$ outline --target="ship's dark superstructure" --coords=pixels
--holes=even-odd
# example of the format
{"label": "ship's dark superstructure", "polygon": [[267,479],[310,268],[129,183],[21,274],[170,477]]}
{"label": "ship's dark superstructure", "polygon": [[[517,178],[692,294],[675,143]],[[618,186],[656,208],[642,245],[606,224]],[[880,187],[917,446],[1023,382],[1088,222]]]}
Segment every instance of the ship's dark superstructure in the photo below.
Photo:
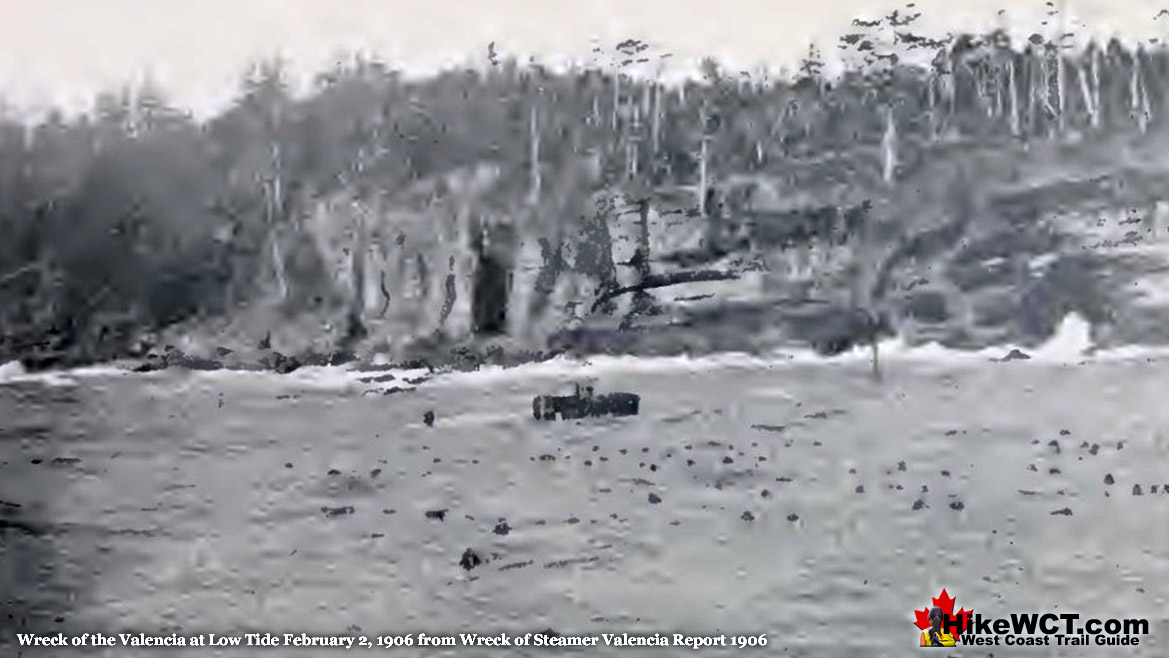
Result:
{"label": "ship's dark superstructure", "polygon": [[577,384],[573,395],[563,396],[546,395],[536,396],[532,402],[533,416],[536,420],[567,420],[603,416],[630,416],[639,414],[640,396],[625,392],[617,392],[595,396],[593,386]]}

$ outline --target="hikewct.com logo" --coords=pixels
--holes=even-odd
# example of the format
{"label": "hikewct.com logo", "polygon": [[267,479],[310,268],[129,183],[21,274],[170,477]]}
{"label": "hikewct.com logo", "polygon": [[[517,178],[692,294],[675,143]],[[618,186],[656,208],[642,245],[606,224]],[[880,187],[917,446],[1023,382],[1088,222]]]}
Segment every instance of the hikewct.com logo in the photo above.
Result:
{"label": "hikewct.com logo", "polygon": [[963,608],[954,613],[955,599],[943,589],[940,595],[932,599],[932,607],[914,611],[916,625],[920,630],[919,647],[952,647],[958,645],[1059,646],[1137,646],[1141,635],[1148,635],[1150,626],[1147,619],[1082,619],[1078,613],[1015,613],[1006,618],[987,618]]}

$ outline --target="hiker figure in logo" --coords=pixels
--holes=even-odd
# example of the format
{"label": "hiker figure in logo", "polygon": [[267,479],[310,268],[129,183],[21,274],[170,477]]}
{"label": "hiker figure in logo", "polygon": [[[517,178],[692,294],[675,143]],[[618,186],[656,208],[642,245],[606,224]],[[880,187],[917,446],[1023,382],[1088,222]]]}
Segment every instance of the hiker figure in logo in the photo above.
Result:
{"label": "hiker figure in logo", "polygon": [[931,627],[921,633],[920,642],[920,647],[951,647],[955,646],[955,639],[953,635],[945,632],[942,628],[943,612],[940,607],[934,606],[929,613],[929,619]]}

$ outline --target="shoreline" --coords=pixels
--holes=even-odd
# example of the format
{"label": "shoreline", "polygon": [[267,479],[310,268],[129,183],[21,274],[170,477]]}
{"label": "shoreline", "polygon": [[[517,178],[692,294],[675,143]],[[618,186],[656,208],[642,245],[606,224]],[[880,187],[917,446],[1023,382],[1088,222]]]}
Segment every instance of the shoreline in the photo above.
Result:
{"label": "shoreline", "polygon": [[[55,368],[27,369],[14,362],[0,365],[0,382],[107,374],[147,374],[165,372],[223,372],[285,377],[318,372],[345,373],[355,379],[376,383],[378,373],[399,377],[406,373],[417,373],[420,380],[463,375],[557,375],[567,371],[683,367],[688,369],[710,367],[745,367],[861,365],[872,362],[869,345],[859,345],[837,354],[823,355],[807,347],[780,345],[752,350],[732,349],[703,352],[649,353],[579,353],[569,350],[537,353],[517,351],[508,352],[497,345],[475,354],[466,346],[454,346],[449,352],[430,359],[420,358],[392,361],[380,352],[360,358],[352,353],[336,359],[289,357],[268,349],[258,361],[216,361],[171,350],[171,359],[129,357]],[[944,347],[935,341],[913,346],[897,336],[879,342],[881,364],[922,363],[944,365],[997,364],[1020,361],[1043,365],[1110,362],[1169,357],[1169,346],[1149,345],[1121,345],[1098,349],[1089,339],[1090,327],[1083,318],[1073,313],[1065,317],[1056,333],[1041,345],[1030,348],[1012,344],[992,345],[967,349]]]}

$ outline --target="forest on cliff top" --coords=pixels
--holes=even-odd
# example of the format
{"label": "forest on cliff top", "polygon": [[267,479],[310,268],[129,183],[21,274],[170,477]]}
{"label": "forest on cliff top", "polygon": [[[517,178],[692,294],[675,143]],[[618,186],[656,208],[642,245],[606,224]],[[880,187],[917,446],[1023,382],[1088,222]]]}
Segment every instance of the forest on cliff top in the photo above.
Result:
{"label": "forest on cliff top", "polygon": [[[479,202],[502,215],[532,215],[568,225],[592,211],[582,206],[599,191],[636,199],[678,191],[690,198],[688,213],[709,225],[698,254],[641,253],[643,260],[709,265],[739,251],[797,249],[825,239],[849,243],[831,301],[848,314],[859,308],[892,331],[908,323],[945,326],[941,337],[957,344],[1044,337],[1070,309],[1103,326],[1122,324],[1136,263],[1104,256],[1047,214],[1129,208],[1148,210],[1119,241],[1140,241],[1166,181],[1156,154],[1169,126],[1169,49],[1158,45],[1127,46],[1118,41],[1073,48],[1064,34],[1011,43],[1004,32],[933,39],[914,33],[912,11],[855,23],[835,47],[847,55],[844,74],[829,77],[815,48],[790,78],[763,79],[705,64],[702,79],[673,85],[622,71],[661,56],[633,39],[616,46],[614,67],[558,71],[508,60],[413,81],[372,58],[355,57],[320,75],[310,94],[292,94],[280,61],[261,62],[246,75],[235,103],[213,118],[199,121],[148,86],[100,96],[89,113],[69,118],[54,112],[33,125],[9,116],[0,121],[0,358],[49,364],[88,362],[125,356],[144,335],[231,315],[258,304],[277,310],[257,335],[306,319],[339,318],[346,349],[360,344],[365,324],[303,227],[314,200],[341,193],[359,201],[381,195],[390,205],[421,183],[488,162],[501,174]],[[782,203],[761,209],[735,187],[740,180],[761,181]],[[599,174],[589,180],[559,175],[584,154],[596,159]],[[848,220],[827,232],[815,228],[825,213]],[[947,279],[924,296],[913,292],[924,279]],[[755,331],[737,319],[718,331]],[[957,298],[965,319],[951,323]]]}

